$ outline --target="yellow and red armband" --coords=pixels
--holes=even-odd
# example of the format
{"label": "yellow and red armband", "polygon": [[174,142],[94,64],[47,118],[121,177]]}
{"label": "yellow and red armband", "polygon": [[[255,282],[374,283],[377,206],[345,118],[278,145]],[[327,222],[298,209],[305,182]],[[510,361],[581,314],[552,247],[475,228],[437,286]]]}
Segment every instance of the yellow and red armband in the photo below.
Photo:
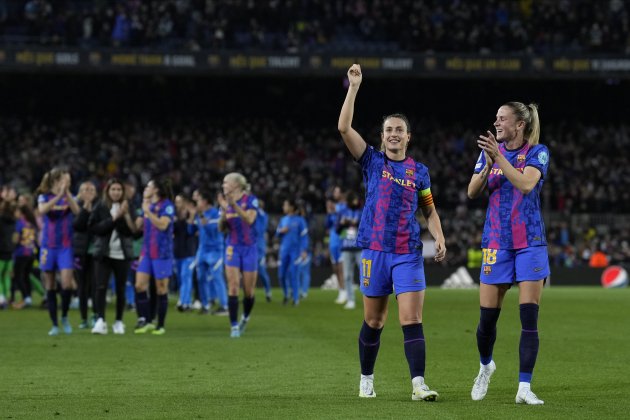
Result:
{"label": "yellow and red armband", "polygon": [[422,207],[426,207],[430,205],[433,205],[434,203],[432,195],[430,188],[426,188],[428,189],[422,190],[419,193],[419,206]]}

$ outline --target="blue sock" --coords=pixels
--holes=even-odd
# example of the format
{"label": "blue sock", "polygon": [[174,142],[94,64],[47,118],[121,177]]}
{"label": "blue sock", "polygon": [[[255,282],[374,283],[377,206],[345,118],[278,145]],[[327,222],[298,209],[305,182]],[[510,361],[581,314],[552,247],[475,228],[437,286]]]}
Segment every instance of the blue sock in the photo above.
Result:
{"label": "blue sock", "polygon": [[70,289],[62,289],[61,293],[62,311],[62,318],[63,318],[67,317],[72,297],[72,292],[74,292]]}
{"label": "blue sock", "polygon": [[144,292],[136,292],[136,307],[137,313],[139,318],[143,318],[148,321],[149,315],[149,304],[147,292],[143,291]]}
{"label": "blue sock", "polygon": [[243,314],[245,318],[249,318],[251,312],[255,302],[255,297],[253,296],[251,297],[244,297],[243,304]]}
{"label": "blue sock", "polygon": [[426,356],[425,345],[422,322],[418,324],[414,324],[402,326],[404,338],[404,348],[409,367],[411,378],[414,378],[418,376],[424,377],[425,369],[425,360]]}
{"label": "blue sock", "polygon": [[539,341],[537,325],[539,306],[536,304],[520,304],[520,316],[522,328],[519,346],[520,367],[519,372],[519,382],[531,382],[532,375],[536,360],[539,348]]}
{"label": "blue sock", "polygon": [[496,325],[500,314],[501,308],[490,308],[480,307],[480,319],[476,335],[477,337],[477,343],[480,356],[480,360],[483,365],[489,364],[492,360],[493,347],[496,340]]}
{"label": "blue sock", "polygon": [[238,307],[239,303],[238,300],[238,296],[228,296],[228,307],[230,322],[232,326],[234,326],[238,325]]}
{"label": "blue sock", "polygon": [[358,343],[359,341],[359,353],[361,369],[361,373],[364,375],[371,375],[374,371],[374,367],[380,345],[380,336],[383,328],[377,329],[371,328],[364,320],[360,333]]}
{"label": "blue sock", "polygon": [[57,302],[56,290],[47,290],[47,304],[50,318],[54,326],[58,326]]}
{"label": "blue sock", "polygon": [[158,295],[157,297],[158,301],[157,304],[158,322],[157,327],[158,329],[163,327],[164,326],[168,305],[168,296],[169,295],[166,294],[162,295]]}

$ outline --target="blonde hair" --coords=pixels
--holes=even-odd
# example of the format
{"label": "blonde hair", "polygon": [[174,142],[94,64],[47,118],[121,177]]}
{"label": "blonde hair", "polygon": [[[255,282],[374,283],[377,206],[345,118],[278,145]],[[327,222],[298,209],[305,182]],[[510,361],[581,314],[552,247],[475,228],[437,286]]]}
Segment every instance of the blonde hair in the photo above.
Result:
{"label": "blonde hair", "polygon": [[227,179],[234,182],[245,192],[250,192],[251,190],[251,186],[247,181],[247,180],[243,174],[236,172],[231,172],[233,173],[229,173],[224,177]]}
{"label": "blonde hair", "polygon": [[525,124],[524,137],[528,142],[530,146],[536,145],[539,143],[540,133],[540,124],[538,110],[538,105],[534,103],[530,103],[529,105],[519,102],[509,102],[502,105],[511,108],[516,117],[517,121],[523,121]]}

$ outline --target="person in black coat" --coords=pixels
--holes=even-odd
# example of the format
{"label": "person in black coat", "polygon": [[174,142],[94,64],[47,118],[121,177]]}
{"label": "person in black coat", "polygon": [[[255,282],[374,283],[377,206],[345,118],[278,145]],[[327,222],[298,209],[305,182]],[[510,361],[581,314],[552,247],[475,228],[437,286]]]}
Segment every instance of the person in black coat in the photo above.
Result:
{"label": "person in black coat", "polygon": [[74,274],[77,285],[81,318],[80,329],[85,329],[92,325],[88,322],[88,302],[89,298],[95,301],[94,288],[94,267],[93,256],[90,248],[93,241],[92,235],[88,231],[88,221],[92,211],[97,202],[97,193],[95,184],[90,181],[86,181],[80,184],[77,201],[80,207],[80,211],[73,221],[73,236],[72,241],[74,257]]}
{"label": "person in black coat", "polygon": [[94,256],[96,268],[96,310],[98,318],[92,330],[92,334],[107,334],[107,325],[105,321],[105,311],[107,286],[111,273],[114,272],[116,295],[116,320],[112,328],[114,334],[125,334],[125,327],[122,321],[125,306],[125,285],[131,261],[134,257],[133,248],[133,242],[136,229],[132,216],[133,212],[126,198],[123,183],[116,179],[110,179],[105,186],[102,199],[93,211],[89,219],[89,231],[94,235]]}

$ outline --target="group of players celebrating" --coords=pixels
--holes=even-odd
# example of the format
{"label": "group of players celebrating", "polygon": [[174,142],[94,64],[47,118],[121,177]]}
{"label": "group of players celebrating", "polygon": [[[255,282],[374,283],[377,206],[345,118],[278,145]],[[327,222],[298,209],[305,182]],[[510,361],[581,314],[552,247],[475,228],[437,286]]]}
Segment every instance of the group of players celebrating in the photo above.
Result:
{"label": "group of players celebrating", "polygon": [[[270,300],[269,280],[264,265],[264,234],[267,218],[242,173],[228,173],[215,200],[207,190],[198,190],[191,204],[173,203],[168,184],[154,178],[145,185],[140,210],[132,208],[123,183],[112,178],[106,185],[103,196],[93,208],[71,194],[69,172],[53,168],[40,183],[37,209],[43,220],[40,259],[52,325],[49,335],[59,335],[56,271],[60,274],[61,326],[66,333],[73,331],[67,317],[72,292],[74,261],[72,250],[73,225],[94,235],[96,274],[95,311],[99,316],[91,332],[100,334],[108,332],[105,320],[105,292],[110,276],[114,273],[118,301],[113,333],[125,333],[121,315],[125,306],[124,285],[134,258],[133,239],[143,237],[135,278],[135,301],[138,319],[134,333],[164,335],[169,283],[176,261],[180,282],[180,308],[190,306],[191,284],[182,273],[195,264],[201,302],[206,309],[211,296],[219,299],[220,309],[229,314],[230,336],[237,339],[246,330],[255,302],[254,291],[259,271]],[[360,368],[359,397],[375,398],[374,369],[387,314],[389,294],[396,293],[405,355],[409,366],[413,400],[436,401],[439,395],[425,383],[425,339],[422,316],[426,287],[417,210],[422,212],[435,243],[435,262],[446,258],[445,239],[431,191],[429,169],[406,154],[412,137],[409,120],[404,114],[390,114],[382,119],[380,151],[369,145],[352,126],[355,101],[362,79],[361,66],[354,64],[348,71],[349,87],[339,116],[338,129],[348,150],[361,167],[366,191],[363,209],[353,206],[343,227],[345,234],[352,233],[352,243],[346,247],[348,266],[359,265],[364,317],[358,340]],[[549,165],[549,150],[539,143],[540,129],[537,106],[510,101],[499,107],[494,124],[495,134],[489,131],[476,141],[481,150],[466,193],[472,199],[489,190],[489,203],[482,239],[483,259],[480,277],[480,320],[476,334],[481,364],[471,392],[472,400],[482,400],[497,368],[492,356],[497,323],[505,294],[515,282],[518,286],[521,325],[519,383],[515,403],[544,404],[531,390],[530,384],[539,346],[537,321],[541,295],[549,270],[545,230],[540,207],[540,193]],[[300,285],[300,262],[308,261],[308,227],[294,200],[287,200],[276,234],[281,238],[279,277],[286,301],[297,305],[308,289]],[[182,260],[173,254],[177,220],[189,235],[197,235],[200,243],[193,258]],[[355,308],[352,287],[340,293],[338,301],[347,301],[346,308]],[[243,289],[243,310],[239,319],[239,292]],[[339,268],[340,256],[334,251],[333,268]],[[337,271],[339,281],[350,278]]]}

